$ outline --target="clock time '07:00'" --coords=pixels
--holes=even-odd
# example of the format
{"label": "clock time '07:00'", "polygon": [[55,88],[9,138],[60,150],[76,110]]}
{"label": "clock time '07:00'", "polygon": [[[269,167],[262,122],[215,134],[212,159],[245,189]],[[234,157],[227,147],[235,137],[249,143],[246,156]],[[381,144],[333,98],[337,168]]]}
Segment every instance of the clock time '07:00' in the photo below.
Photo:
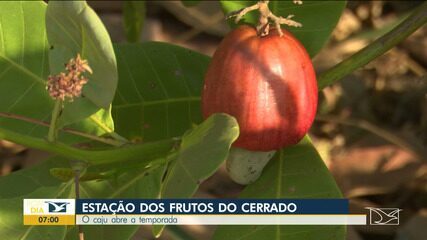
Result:
{"label": "clock time '07:00'", "polygon": [[46,216],[41,216],[38,218],[38,222],[41,223],[58,223],[59,221],[59,217],[55,216],[48,217]]}

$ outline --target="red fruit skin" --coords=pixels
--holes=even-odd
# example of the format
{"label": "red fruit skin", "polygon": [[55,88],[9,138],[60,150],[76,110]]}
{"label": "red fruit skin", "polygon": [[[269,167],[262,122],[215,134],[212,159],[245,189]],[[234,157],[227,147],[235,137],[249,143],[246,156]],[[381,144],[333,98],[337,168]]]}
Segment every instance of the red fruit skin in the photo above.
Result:
{"label": "red fruit skin", "polygon": [[308,131],[312,124],[316,113],[318,94],[316,77],[311,60],[305,49],[300,42],[287,31],[282,30],[284,34],[281,38],[275,29],[271,30],[268,36],[258,37],[255,28],[248,26],[241,26],[228,34],[223,40],[216,51],[206,73],[204,86],[202,94],[202,109],[203,117],[206,118],[215,113],[226,113],[236,117],[240,127],[240,135],[233,146],[253,151],[269,151],[278,149],[298,143]]}

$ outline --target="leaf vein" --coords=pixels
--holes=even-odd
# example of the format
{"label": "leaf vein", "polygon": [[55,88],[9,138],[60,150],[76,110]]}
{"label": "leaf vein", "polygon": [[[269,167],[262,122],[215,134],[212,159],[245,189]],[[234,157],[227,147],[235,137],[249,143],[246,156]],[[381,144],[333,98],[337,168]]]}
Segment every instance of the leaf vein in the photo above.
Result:
{"label": "leaf vein", "polygon": [[151,60],[146,53],[144,49],[140,48],[137,48],[141,50],[148,62],[152,70],[156,77],[157,82],[158,82],[162,89],[166,98],[169,98],[168,94],[165,87],[158,74]]}
{"label": "leaf vein", "polygon": [[58,25],[67,36],[68,34],[68,38],[72,40],[77,46],[77,48],[81,49],[82,47],[80,43],[78,43],[78,42],[67,29],[66,27],[62,25],[62,23],[55,18],[55,16],[49,14],[48,16],[57,24],[57,27]]}
{"label": "leaf vein", "polygon": [[134,103],[124,104],[114,105],[114,107],[115,109],[131,107],[139,106],[142,107],[150,106],[160,104],[172,103],[183,102],[187,102],[200,101],[200,97],[187,97],[183,98],[169,98],[161,100],[147,101],[139,103]]}
{"label": "leaf vein", "polygon": [[25,48],[25,18],[24,13],[22,0],[20,3],[20,7],[22,19],[22,43],[21,60],[21,65],[24,65]]}
{"label": "leaf vein", "polygon": [[23,94],[16,99],[13,104],[12,103],[6,111],[8,112],[12,112],[11,111],[16,105],[18,103],[29,93],[34,86],[35,86],[36,82],[33,82],[23,93]]}
{"label": "leaf vein", "polygon": [[119,54],[121,59],[122,59],[128,74],[129,75],[133,85],[139,98],[141,102],[144,102],[144,99],[142,95],[137,86],[136,82],[132,73],[130,70],[129,66],[125,58],[121,52],[122,51],[117,51]]}
{"label": "leaf vein", "polygon": [[24,66],[20,65],[14,61],[3,55],[0,55],[0,59],[1,58],[7,61],[11,65],[24,73],[31,77],[35,80],[41,84],[45,85],[45,81],[39,76],[38,76],[29,70],[29,69]]}
{"label": "leaf vein", "polygon": [[1,47],[1,51],[4,51],[5,53],[4,38],[4,33],[2,23],[2,18],[0,18],[0,31],[1,35],[0,36],[1,36],[0,40],[2,48]]}
{"label": "leaf vein", "polygon": [[[183,73],[181,73],[181,76],[184,76],[183,78],[184,80],[184,85],[187,91],[188,95],[189,96],[191,97],[192,95],[190,89],[188,85],[188,80]],[[177,68],[181,71],[182,71],[182,67],[179,62],[176,54],[173,52],[169,50],[169,51],[174,57],[174,59],[176,63]]]}

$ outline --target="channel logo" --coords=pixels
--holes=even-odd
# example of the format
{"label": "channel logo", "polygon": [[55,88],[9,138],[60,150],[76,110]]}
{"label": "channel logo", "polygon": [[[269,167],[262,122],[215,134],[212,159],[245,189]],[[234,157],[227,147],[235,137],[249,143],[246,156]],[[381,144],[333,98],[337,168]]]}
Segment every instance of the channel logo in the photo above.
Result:
{"label": "channel logo", "polygon": [[369,221],[370,225],[399,225],[399,214],[402,210],[403,209],[395,208],[381,208],[367,207],[366,209],[370,210],[369,211]]}
{"label": "channel logo", "polygon": [[48,204],[48,212],[51,213],[66,213],[67,211],[67,205],[71,203],[67,202],[61,202],[49,201],[44,202]]}

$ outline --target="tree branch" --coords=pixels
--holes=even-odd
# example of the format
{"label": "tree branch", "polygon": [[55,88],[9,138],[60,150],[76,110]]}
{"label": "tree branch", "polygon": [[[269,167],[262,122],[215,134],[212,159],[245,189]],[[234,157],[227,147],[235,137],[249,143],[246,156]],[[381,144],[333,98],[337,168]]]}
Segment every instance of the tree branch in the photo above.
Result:
{"label": "tree branch", "polygon": [[57,138],[58,127],[57,125],[58,119],[61,113],[63,107],[62,104],[62,100],[58,99],[55,102],[54,107],[52,111],[52,115],[48,133],[47,138],[49,142],[55,142]]}
{"label": "tree branch", "polygon": [[369,45],[345,60],[319,75],[318,82],[319,89],[322,89],[327,86],[332,84],[357,69],[365,65],[374,59],[383,54],[396,45],[405,39],[416,30],[427,22],[427,1],[421,4],[410,16],[392,30]]}
{"label": "tree branch", "polygon": [[[61,131],[86,138],[96,141],[115,146],[120,146],[124,145],[125,142],[115,140],[102,137],[82,132],[68,128],[64,128],[59,130],[61,130]],[[50,125],[49,123],[35,119],[23,116],[10,113],[8,113],[0,112],[0,117],[19,120],[31,123],[42,126],[49,127]]]}
{"label": "tree branch", "polygon": [[82,161],[93,165],[97,165],[137,159],[141,161],[146,161],[165,155],[163,154],[173,149],[177,143],[179,139],[170,139],[159,141],[142,144],[138,144],[115,148],[116,149],[100,150],[85,150],[69,146],[59,142],[49,142],[46,140],[25,135],[14,132],[0,127],[0,139],[11,141],[29,147],[61,155],[68,158]]}

